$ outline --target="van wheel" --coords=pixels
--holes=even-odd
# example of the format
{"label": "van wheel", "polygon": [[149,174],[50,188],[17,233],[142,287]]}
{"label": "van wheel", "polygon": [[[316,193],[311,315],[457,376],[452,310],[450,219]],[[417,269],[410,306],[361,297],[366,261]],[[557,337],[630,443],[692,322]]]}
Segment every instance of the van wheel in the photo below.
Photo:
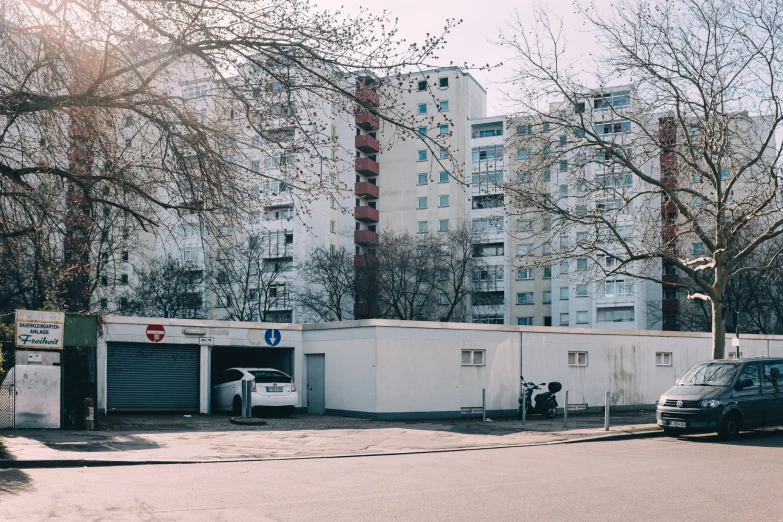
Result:
{"label": "van wheel", "polygon": [[741,416],[736,413],[729,413],[723,420],[718,431],[719,438],[723,440],[731,440],[737,437],[741,426]]}
{"label": "van wheel", "polygon": [[235,396],[233,400],[232,413],[234,416],[240,416],[242,413],[242,401],[241,397],[237,395],[238,396]]}
{"label": "van wheel", "polygon": [[664,427],[663,432],[665,436],[670,437],[676,438],[683,434],[681,430],[680,430]]}

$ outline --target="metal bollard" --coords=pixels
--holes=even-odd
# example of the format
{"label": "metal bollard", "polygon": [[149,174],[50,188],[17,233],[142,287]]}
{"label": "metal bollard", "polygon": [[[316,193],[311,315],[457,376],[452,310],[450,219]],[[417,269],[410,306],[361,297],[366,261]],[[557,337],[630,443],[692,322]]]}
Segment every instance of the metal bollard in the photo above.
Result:
{"label": "metal bollard", "polygon": [[486,422],[486,392],[485,388],[482,388],[482,418],[483,422]]}
{"label": "metal bollard", "polygon": [[242,380],[242,418],[252,418],[252,409],[251,386],[251,380]]}
{"label": "metal bollard", "polygon": [[606,390],[605,395],[605,412],[604,427],[605,431],[609,431],[609,427],[610,405],[610,392]]}
{"label": "metal bollard", "polygon": [[522,425],[526,425],[526,391],[523,391],[523,398],[521,406],[522,418]]}
{"label": "metal bollard", "polygon": [[567,429],[567,424],[568,404],[568,397],[569,391],[565,389],[564,410],[564,419],[563,426],[564,430]]}

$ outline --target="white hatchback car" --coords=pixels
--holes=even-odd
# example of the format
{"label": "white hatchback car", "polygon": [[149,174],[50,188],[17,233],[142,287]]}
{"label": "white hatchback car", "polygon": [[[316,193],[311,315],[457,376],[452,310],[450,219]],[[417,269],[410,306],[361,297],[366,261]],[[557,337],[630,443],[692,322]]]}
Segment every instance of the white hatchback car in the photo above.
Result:
{"label": "white hatchback car", "polygon": [[251,380],[252,392],[252,407],[273,407],[278,408],[285,414],[290,414],[296,406],[298,401],[298,396],[294,379],[290,376],[278,370],[270,368],[230,368],[219,374],[212,385],[212,400],[215,410],[230,411],[237,415],[241,414],[242,400],[242,381],[247,379]]}

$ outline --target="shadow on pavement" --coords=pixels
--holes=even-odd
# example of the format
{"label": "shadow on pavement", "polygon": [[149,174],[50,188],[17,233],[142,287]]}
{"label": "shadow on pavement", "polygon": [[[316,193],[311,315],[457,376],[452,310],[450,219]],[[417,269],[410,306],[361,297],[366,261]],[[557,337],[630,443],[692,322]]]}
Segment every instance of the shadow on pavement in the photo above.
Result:
{"label": "shadow on pavement", "polygon": [[[147,450],[159,448],[158,444],[142,437],[138,437],[131,433],[109,434],[102,432],[93,432],[66,430],[29,430],[17,430],[4,432],[3,436],[11,446],[15,438],[20,437],[38,442],[53,450],[84,453],[113,451],[120,452]],[[13,460],[13,455],[7,453],[2,457]]]}
{"label": "shadow on pavement", "polygon": [[0,496],[16,494],[23,492],[29,492],[32,481],[26,473],[18,469],[0,469]]}
{"label": "shadow on pavement", "polygon": [[783,428],[777,428],[775,429],[768,429],[740,432],[736,439],[727,441],[721,439],[715,434],[692,434],[680,436],[680,440],[697,443],[708,443],[735,446],[783,448]]}
{"label": "shadow on pavement", "polygon": [[[111,414],[99,417],[100,434],[112,433],[156,431],[179,432],[255,430],[268,431],[326,430],[341,429],[364,430],[391,428],[500,436],[522,432],[546,432],[563,431],[563,416],[552,419],[529,418],[524,425],[514,417],[494,418],[484,423],[481,418],[465,418],[395,421],[385,421],[347,417],[294,414],[289,417],[261,416],[268,421],[265,426],[237,426],[229,422],[230,414],[193,415],[173,414]],[[614,427],[628,425],[655,424],[655,411],[613,413],[609,424]],[[603,414],[568,414],[568,431],[601,428],[604,424]]]}

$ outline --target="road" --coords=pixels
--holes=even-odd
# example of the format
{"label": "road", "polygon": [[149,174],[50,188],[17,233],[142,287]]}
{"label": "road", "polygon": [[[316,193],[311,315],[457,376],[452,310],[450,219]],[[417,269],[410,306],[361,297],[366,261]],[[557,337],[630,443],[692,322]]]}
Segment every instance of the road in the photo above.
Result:
{"label": "road", "polygon": [[266,462],[66,469],[0,470],[0,520],[57,520],[168,520],[337,521],[523,521],[732,520],[783,521],[783,433],[769,434],[745,434],[735,443],[721,443],[709,435],[680,440],[661,438],[431,454]]}

